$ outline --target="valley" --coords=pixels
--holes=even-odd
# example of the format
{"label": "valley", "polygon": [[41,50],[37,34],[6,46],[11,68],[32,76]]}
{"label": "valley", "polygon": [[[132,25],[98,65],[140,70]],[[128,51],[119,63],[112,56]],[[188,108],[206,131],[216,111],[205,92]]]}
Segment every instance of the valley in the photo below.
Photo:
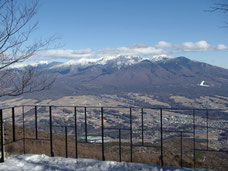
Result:
{"label": "valley", "polygon": [[[37,116],[38,130],[47,132],[50,128],[50,105],[52,113],[53,133],[57,135],[64,135],[64,130],[62,126],[68,126],[68,136],[74,136],[75,116],[75,111],[77,115],[77,127],[79,140],[83,142],[87,139],[90,144],[101,142],[101,107],[103,107],[103,112],[104,136],[105,142],[112,143],[117,143],[119,138],[118,130],[122,129],[122,139],[123,143],[130,143],[130,134],[129,130],[132,130],[132,136],[133,144],[137,145],[143,141],[147,144],[152,145],[161,143],[161,124],[162,122],[163,140],[172,142],[180,139],[180,133],[187,142],[192,144],[194,138],[197,143],[196,149],[205,150],[205,148],[211,150],[224,151],[228,151],[228,88],[228,70],[199,62],[190,60],[184,57],[170,58],[164,57],[158,58],[144,59],[139,57],[123,56],[103,58],[93,60],[88,59],[64,63],[57,62],[38,64],[26,67],[32,67],[49,78],[56,77],[56,81],[49,90],[25,94],[14,97],[2,97],[0,104],[1,108],[7,108],[3,110],[4,121],[7,125],[12,123],[12,109],[6,107],[11,107],[15,106],[15,122],[17,126],[23,126],[23,110],[24,112],[24,123],[26,128],[35,129],[35,106],[37,106]],[[209,87],[200,86],[201,81],[205,81]],[[23,68],[11,68],[17,72],[22,72]]]}
{"label": "valley", "polygon": [[[13,99],[9,99],[1,102],[1,106],[7,106],[8,103],[11,106],[18,106],[25,105],[25,123],[26,127],[34,128],[34,106],[38,105],[38,128],[41,130],[49,130],[49,106],[52,106],[53,125],[63,125],[74,126],[74,106],[77,106],[77,117],[79,136],[83,138],[85,134],[85,106],[86,108],[87,122],[88,136],[100,137],[101,132],[100,118],[101,120],[101,107],[104,107],[104,123],[106,128],[114,128],[129,129],[129,108],[132,107],[133,136],[136,143],[142,141],[140,140],[142,129],[142,113],[141,108],[144,108],[143,114],[144,116],[144,126],[143,124],[145,142],[156,143],[160,140],[160,108],[164,108],[163,113],[163,129],[168,131],[172,130],[175,132],[167,132],[164,134],[164,138],[170,138],[178,136],[178,132],[174,131],[193,132],[193,114],[191,108],[204,109],[216,109],[213,111],[209,111],[208,116],[209,129],[208,130],[210,148],[218,150],[221,149],[228,149],[227,137],[228,126],[227,113],[228,115],[226,96],[220,96],[211,97],[207,96],[193,99],[182,96],[171,96],[164,100],[156,96],[136,93],[128,93],[120,95],[115,95],[105,94],[98,96],[91,95],[73,96],[67,96],[57,99],[48,99],[41,101],[33,99],[27,99],[20,97]],[[196,115],[195,122],[196,127],[195,129],[197,138],[205,146],[207,130],[206,128],[207,122],[206,110],[196,110],[195,115]],[[118,132],[114,130],[106,130],[106,137],[111,141],[115,141],[118,137]],[[20,125],[22,124],[22,107],[15,108],[16,118],[16,123]],[[4,118],[6,122],[11,122],[11,109],[6,109],[4,112]],[[129,131],[123,131],[123,139],[129,139]],[[55,128],[54,133],[62,133],[63,129]],[[186,133],[186,137],[192,138],[193,134],[191,133]],[[73,134],[73,128],[69,130]],[[186,108],[190,110],[185,110]]]}

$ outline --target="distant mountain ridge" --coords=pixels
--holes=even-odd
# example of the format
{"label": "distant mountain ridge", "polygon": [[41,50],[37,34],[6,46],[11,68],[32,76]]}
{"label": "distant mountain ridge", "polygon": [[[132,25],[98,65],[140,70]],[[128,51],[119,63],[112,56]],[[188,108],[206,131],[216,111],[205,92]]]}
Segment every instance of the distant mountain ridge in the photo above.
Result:
{"label": "distant mountain ridge", "polygon": [[118,56],[110,56],[92,59],[88,58],[83,58],[76,60],[72,60],[65,62],[55,62],[41,61],[40,63],[36,63],[32,64],[14,66],[13,68],[22,68],[26,66],[43,67],[56,68],[72,66],[85,67],[91,66],[94,65],[104,65],[109,64],[117,66],[115,67],[121,68],[122,66],[126,66],[133,65],[140,62],[144,60],[148,60],[154,62],[162,61],[165,60],[174,58],[166,55],[157,55],[150,58],[144,58],[137,56],[131,56],[127,55],[127,56],[120,55]]}
{"label": "distant mountain ridge", "polygon": [[84,58],[77,60],[71,60],[67,62],[63,63],[61,63],[52,67],[52,69],[57,68],[67,67],[71,66],[72,67],[87,67],[97,65],[110,65],[112,68],[115,67],[119,69],[126,66],[134,65],[144,60],[148,60],[152,62],[156,62],[169,59],[173,58],[165,55],[159,56],[155,56],[151,58],[144,58],[136,56],[125,56],[121,55],[119,56],[113,56],[103,57],[95,59],[90,59]]}
{"label": "distant mountain ridge", "polygon": [[[144,58],[132,56],[119,56],[117,57],[111,57],[95,59],[85,59],[77,61],[72,61],[64,63],[54,62],[56,63],[45,63],[32,66],[38,69],[49,75],[55,74],[58,78],[50,91],[54,94],[70,95],[75,94],[91,94],[113,93],[115,94],[123,92],[138,92],[154,94],[190,94],[194,93],[198,95],[217,94],[223,94],[228,96],[228,91],[226,87],[228,86],[228,70],[226,69],[214,66],[204,63],[191,60],[185,57],[181,57],[173,58],[165,56],[157,56],[153,58]],[[197,86],[204,80],[206,84],[210,85],[210,88]]]}

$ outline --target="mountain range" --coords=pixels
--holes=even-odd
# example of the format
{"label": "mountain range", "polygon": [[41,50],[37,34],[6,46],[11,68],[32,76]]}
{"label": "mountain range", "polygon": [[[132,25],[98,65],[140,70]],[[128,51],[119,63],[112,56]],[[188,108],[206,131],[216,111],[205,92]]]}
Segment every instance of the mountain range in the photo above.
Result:
{"label": "mountain range", "polygon": [[[52,88],[49,90],[50,96],[59,96],[89,94],[100,94],[104,93],[113,94],[120,94],[126,92],[136,92],[153,94],[162,96],[163,95],[183,95],[191,97],[205,95],[228,95],[228,69],[218,67],[205,63],[191,60],[185,57],[176,57],[176,58],[165,56],[156,56],[152,58],[144,58],[132,56],[120,56],[116,57],[110,57],[95,59],[81,59],[76,61],[60,62],[53,62],[49,63],[45,62],[31,66],[51,77],[54,75],[58,77]],[[202,80],[211,87],[203,87],[199,86]],[[15,68],[19,70],[23,69],[23,67]]]}

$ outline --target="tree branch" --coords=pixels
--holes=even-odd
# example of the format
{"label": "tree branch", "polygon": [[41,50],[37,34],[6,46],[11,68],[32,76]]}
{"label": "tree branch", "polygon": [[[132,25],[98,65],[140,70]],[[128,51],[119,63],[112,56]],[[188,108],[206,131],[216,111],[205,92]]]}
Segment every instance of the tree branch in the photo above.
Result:
{"label": "tree branch", "polygon": [[31,42],[30,38],[35,29],[37,28],[38,22],[32,22],[33,18],[37,14],[38,4],[38,0],[25,0],[21,1],[11,0],[0,0],[0,40],[0,97],[6,95],[11,96],[15,96],[20,95],[26,93],[44,90],[48,89],[55,82],[55,78],[44,77],[37,71],[32,67],[28,67],[24,70],[18,70],[8,69],[11,65],[22,62],[31,57],[37,52],[41,50],[48,49],[50,44],[57,39],[55,37],[51,37],[45,40],[41,39],[36,41]]}

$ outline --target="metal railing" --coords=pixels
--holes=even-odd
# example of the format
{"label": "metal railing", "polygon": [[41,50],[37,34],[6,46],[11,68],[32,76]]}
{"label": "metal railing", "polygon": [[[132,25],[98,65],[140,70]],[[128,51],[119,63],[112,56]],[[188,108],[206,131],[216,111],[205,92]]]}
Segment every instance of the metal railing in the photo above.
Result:
{"label": "metal railing", "polygon": [[[138,147],[155,148],[160,149],[160,166],[166,165],[164,163],[164,141],[169,138],[163,136],[166,133],[178,133],[180,140],[180,164],[183,168],[183,144],[184,134],[192,134],[193,148],[192,146],[193,154],[193,168],[197,167],[196,166],[196,151],[210,151],[217,152],[228,153],[228,151],[221,149],[217,150],[209,147],[209,113],[213,111],[214,112],[220,112],[223,110],[217,109],[198,109],[184,108],[180,109],[176,108],[149,108],[127,107],[99,107],[95,106],[91,107],[79,106],[53,106],[39,105],[35,106],[31,105],[24,105],[8,108],[0,109],[0,120],[1,142],[1,162],[4,162],[4,146],[14,143],[14,142],[23,141],[24,149],[25,154],[25,140],[31,140],[36,141],[38,140],[49,141],[50,145],[50,156],[53,157],[54,156],[53,147],[53,127],[57,128],[61,127],[64,128],[64,132],[62,132],[65,138],[65,157],[68,157],[68,129],[74,129],[75,157],[77,158],[79,157],[78,153],[79,151],[78,147],[78,143],[91,143],[88,139],[88,109],[92,108],[96,110],[97,113],[99,109],[100,117],[100,126],[97,128],[100,129],[100,137],[101,141],[96,143],[101,145],[101,150],[100,154],[103,161],[105,160],[105,130],[114,130],[118,132],[118,133],[115,139],[118,143],[118,148],[119,160],[121,163],[123,153],[122,149],[123,137],[123,131],[128,131],[129,136],[130,162],[134,162],[133,157],[133,148]],[[189,127],[185,129],[166,127],[164,127],[164,111],[179,111],[185,111],[188,117],[191,122]],[[146,113],[145,110],[152,110],[156,111],[159,116],[156,121],[158,122],[157,128],[160,135],[160,138],[156,141],[160,142],[156,144],[149,144],[144,139],[150,139],[150,136],[146,138],[145,137],[148,126],[145,125],[145,117]],[[206,148],[204,149],[196,147],[196,116],[198,111],[204,112],[205,116],[201,118],[206,119]],[[125,116],[129,118],[127,119],[125,120],[123,125],[121,126],[112,125],[104,126],[107,119],[107,116],[105,120],[105,110],[114,109],[129,110],[129,113]],[[42,108],[40,107],[48,108],[49,124],[49,139],[43,139],[39,138],[38,122],[38,108]],[[72,108],[72,124],[57,124],[53,123],[53,108],[61,108]],[[25,107],[34,108],[34,122],[35,138],[31,138],[25,137]],[[16,139],[16,119],[15,108],[21,108],[22,130],[23,138]],[[4,142],[4,123],[8,119],[12,119],[11,126],[12,124],[12,141],[8,142]],[[84,142],[81,140],[79,140],[78,124],[84,122]],[[137,135],[142,134],[136,138],[141,140],[137,143],[133,143],[133,139],[136,139],[133,136],[133,130],[138,129]],[[11,118],[8,113],[4,120],[4,110],[11,110]],[[80,109],[81,116],[85,117],[80,121],[78,118],[78,109]],[[133,110],[137,110],[135,118],[133,118],[132,114]],[[133,121],[137,120],[137,124],[133,127]],[[82,114],[82,109],[84,109],[84,116]],[[107,112],[109,116],[111,115],[111,112]],[[225,116],[228,122],[228,115]],[[125,124],[126,120],[129,120],[129,122]]]}

